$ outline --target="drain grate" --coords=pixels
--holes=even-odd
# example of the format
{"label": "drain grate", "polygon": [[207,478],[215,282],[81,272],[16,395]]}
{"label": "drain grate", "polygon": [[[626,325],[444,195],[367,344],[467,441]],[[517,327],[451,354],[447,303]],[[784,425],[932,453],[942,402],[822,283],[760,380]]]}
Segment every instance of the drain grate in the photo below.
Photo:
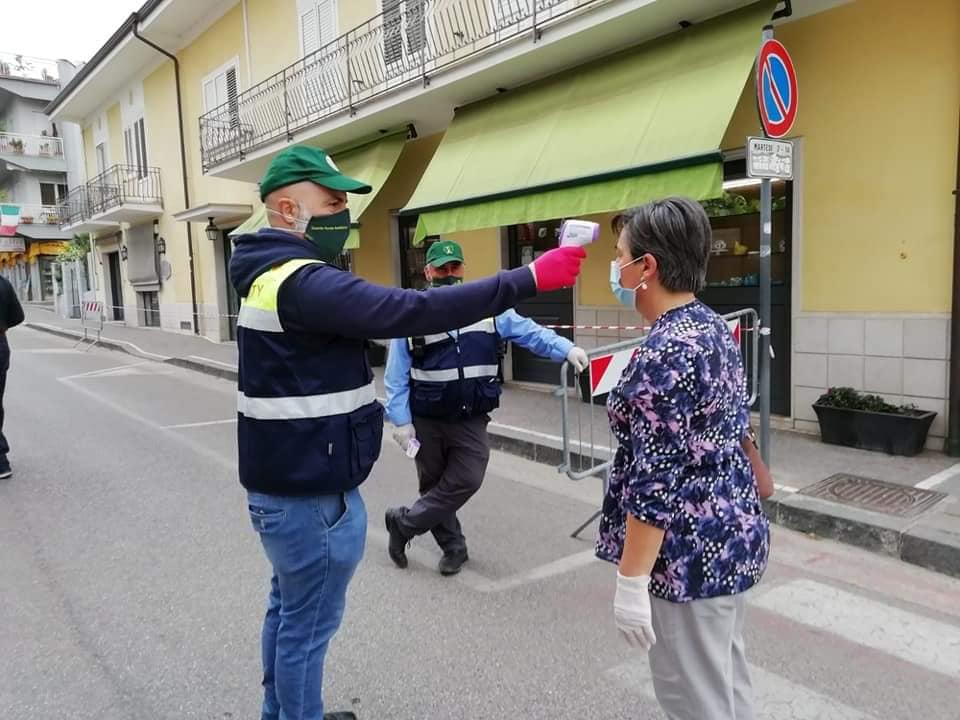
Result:
{"label": "drain grate", "polygon": [[942,493],[850,474],[836,474],[800,491],[801,494],[867,510],[905,518],[914,517],[931,507],[947,496]]}

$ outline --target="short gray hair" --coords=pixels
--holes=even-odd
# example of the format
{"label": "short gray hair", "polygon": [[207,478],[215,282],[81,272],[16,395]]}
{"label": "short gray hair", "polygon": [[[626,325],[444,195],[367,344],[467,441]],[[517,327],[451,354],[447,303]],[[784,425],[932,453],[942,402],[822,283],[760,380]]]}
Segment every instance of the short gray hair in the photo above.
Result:
{"label": "short gray hair", "polygon": [[699,292],[705,285],[707,267],[712,243],[712,232],[709,219],[702,206],[694,200],[683,197],[670,197],[633,208],[618,215],[613,219],[612,228],[617,235],[626,230],[632,258],[637,259],[646,254],[653,255],[658,261],[660,282],[667,290],[675,292]]}

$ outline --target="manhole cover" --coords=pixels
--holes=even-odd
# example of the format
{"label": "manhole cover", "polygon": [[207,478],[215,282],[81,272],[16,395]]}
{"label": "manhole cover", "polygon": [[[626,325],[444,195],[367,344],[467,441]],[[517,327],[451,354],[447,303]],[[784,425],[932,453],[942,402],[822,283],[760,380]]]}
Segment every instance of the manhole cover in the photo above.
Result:
{"label": "manhole cover", "polygon": [[840,473],[836,474],[800,491],[800,494],[816,497],[855,507],[905,518],[913,517],[928,509],[945,497],[943,493],[888,482],[870,478]]}

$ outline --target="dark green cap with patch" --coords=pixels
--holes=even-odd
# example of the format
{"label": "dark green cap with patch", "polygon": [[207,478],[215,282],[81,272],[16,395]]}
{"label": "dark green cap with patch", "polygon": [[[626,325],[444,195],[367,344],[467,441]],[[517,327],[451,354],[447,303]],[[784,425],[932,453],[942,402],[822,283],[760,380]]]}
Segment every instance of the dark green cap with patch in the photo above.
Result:
{"label": "dark green cap with patch", "polygon": [[463,252],[459,244],[452,241],[447,240],[435,242],[431,245],[427,253],[426,258],[427,263],[433,267],[438,268],[452,262],[464,262]]}
{"label": "dark green cap with patch", "polygon": [[369,194],[372,190],[370,185],[342,174],[330,156],[322,149],[302,145],[298,145],[285,149],[274,158],[260,183],[260,194],[261,200],[274,191],[299,182],[310,181],[329,189],[360,194]]}

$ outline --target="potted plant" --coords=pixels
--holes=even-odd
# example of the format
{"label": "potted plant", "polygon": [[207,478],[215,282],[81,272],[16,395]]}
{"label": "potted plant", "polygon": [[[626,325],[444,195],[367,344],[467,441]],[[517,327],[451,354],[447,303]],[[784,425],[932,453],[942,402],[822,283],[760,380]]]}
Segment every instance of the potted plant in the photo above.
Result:
{"label": "potted plant", "polygon": [[24,148],[23,140],[19,138],[11,138],[7,141],[12,151],[17,154],[23,154]]}
{"label": "potted plant", "polygon": [[822,442],[868,450],[881,451],[893,455],[914,456],[924,448],[929,430],[937,412],[919,410],[911,406],[897,406],[889,404],[879,396],[861,393],[851,388],[839,387],[830,389],[812,405],[818,418]]}
{"label": "potted plant", "polygon": [[33,216],[31,215],[21,215],[20,219],[20,223],[23,224],[32,224],[33,222]]}

